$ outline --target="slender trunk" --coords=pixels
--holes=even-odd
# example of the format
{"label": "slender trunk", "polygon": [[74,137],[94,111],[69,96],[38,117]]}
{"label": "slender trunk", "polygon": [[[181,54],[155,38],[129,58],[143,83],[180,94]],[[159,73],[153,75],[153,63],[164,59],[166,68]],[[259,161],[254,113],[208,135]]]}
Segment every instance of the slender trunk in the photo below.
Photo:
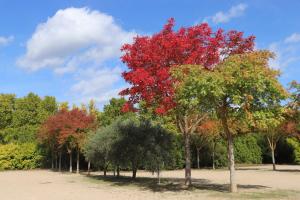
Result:
{"label": "slender trunk", "polygon": [[76,173],[79,174],[80,170],[80,152],[78,147],[77,154],[77,164]]}
{"label": "slender trunk", "polygon": [[58,157],[56,152],[55,157],[55,168],[57,171],[58,167]]}
{"label": "slender trunk", "polygon": [[107,167],[105,165],[104,170],[104,177],[106,177],[107,173]]}
{"label": "slender trunk", "polygon": [[158,184],[161,184],[160,173],[160,166],[158,164],[157,172]]}
{"label": "slender trunk", "polygon": [[237,185],[235,179],[235,166],[234,153],[233,138],[231,134],[229,134],[228,137],[228,144],[229,156],[229,160],[230,176],[230,192],[237,192]]}
{"label": "slender trunk", "polygon": [[72,150],[70,150],[69,155],[70,157],[69,162],[70,160],[69,167],[69,171],[71,174],[73,170],[72,169]]}
{"label": "slender trunk", "polygon": [[60,150],[59,155],[59,172],[61,172],[61,166],[62,162],[61,164],[62,158],[62,154]]}
{"label": "slender trunk", "polygon": [[200,169],[200,150],[201,149],[197,148],[197,168]]}
{"label": "slender trunk", "polygon": [[222,106],[219,114],[220,114],[221,119],[224,130],[227,137],[228,147],[227,145],[228,153],[228,165],[230,172],[230,192],[234,193],[237,192],[237,186],[235,178],[235,165],[234,154],[233,137],[229,129],[227,119],[227,114],[226,99],[224,99],[223,106]]}
{"label": "slender trunk", "polygon": [[118,164],[117,167],[117,177],[120,177],[120,168]]}
{"label": "slender trunk", "polygon": [[214,171],[215,169],[215,140],[213,143],[212,159],[212,167]]}
{"label": "slender trunk", "polygon": [[273,148],[271,148],[272,156],[272,160],[273,168],[274,172],[276,170],[275,157],[275,149]]}
{"label": "slender trunk", "polygon": [[51,169],[54,170],[54,158],[55,160],[54,155],[55,154],[54,151],[52,151],[51,162]]}
{"label": "slender trunk", "polygon": [[271,152],[272,156],[272,161],[273,169],[275,172],[276,168],[275,155],[276,142],[274,142],[274,138],[272,136],[271,138],[267,137],[267,138]]}
{"label": "slender trunk", "polygon": [[88,175],[90,175],[90,165],[91,165],[90,161],[88,161]]}
{"label": "slender trunk", "polygon": [[189,133],[185,133],[184,135],[185,141],[185,185],[190,186],[191,184],[191,161],[190,144],[190,135]]}
{"label": "slender trunk", "polygon": [[137,170],[137,166],[133,161],[132,164],[132,178],[135,179],[136,177]]}

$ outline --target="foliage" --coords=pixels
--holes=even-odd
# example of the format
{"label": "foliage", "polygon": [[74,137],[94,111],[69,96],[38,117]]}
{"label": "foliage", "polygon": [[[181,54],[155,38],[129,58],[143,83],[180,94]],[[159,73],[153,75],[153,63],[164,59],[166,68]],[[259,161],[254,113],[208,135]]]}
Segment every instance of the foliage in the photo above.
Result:
{"label": "foliage", "polygon": [[70,111],[63,109],[54,115],[49,117],[45,122],[42,127],[39,135],[42,140],[48,140],[54,138],[60,146],[67,145],[71,149],[80,146],[87,132],[94,120],[93,116],[88,115],[85,111],[75,108]]}
{"label": "foliage", "polygon": [[115,120],[119,117],[124,115],[126,114],[122,112],[122,108],[126,101],[124,98],[118,98],[120,99],[115,98],[111,98],[113,99],[110,99],[109,104],[105,105],[103,109],[103,112],[99,113],[98,118],[98,119],[100,126],[107,126],[109,125]]}
{"label": "foliage", "polygon": [[124,53],[121,60],[128,65],[129,71],[123,73],[124,79],[132,86],[126,89],[121,92],[122,95],[130,95],[129,104],[126,104],[125,110],[132,108],[132,104],[135,104],[142,100],[146,101],[147,105],[155,106],[156,112],[163,113],[176,106],[173,97],[175,91],[173,87],[174,79],[171,78],[169,72],[170,68],[185,64],[199,64],[209,69],[227,55],[245,52],[254,48],[254,36],[243,38],[243,32],[231,31],[226,33],[220,29],[215,32],[205,23],[186,28],[182,28],[177,31],[173,31],[174,23],[174,19],[170,19],[161,31],[151,36],[139,36],[135,38],[133,44],[125,44],[122,49]]}
{"label": "foliage", "polygon": [[40,167],[41,163],[42,157],[40,154],[36,144],[32,143],[15,144],[11,143],[12,144],[0,145],[0,170],[21,169],[33,169],[39,167]]}
{"label": "foliage", "polygon": [[234,145],[236,157],[236,161],[237,163],[256,164],[261,164],[262,162],[262,151],[258,144],[256,138],[253,136],[249,135],[247,136],[239,137],[235,138]]}
{"label": "foliage", "polygon": [[36,133],[38,132],[39,126],[40,125],[23,125],[25,126],[17,127],[10,127],[0,130],[0,139],[1,143],[5,144],[12,143],[24,143],[36,141]]}
{"label": "foliage", "polygon": [[98,129],[95,134],[90,135],[84,148],[85,155],[95,165],[107,168],[108,164],[111,164],[115,166],[120,166],[124,168],[129,168],[133,170],[134,176],[138,168],[145,168],[151,170],[161,169],[164,167],[174,168],[176,166],[177,162],[178,153],[175,145],[176,141],[175,135],[168,132],[160,126],[153,124],[149,121],[141,121],[134,117],[132,118],[120,118],[110,125],[103,128]]}
{"label": "foliage", "polygon": [[290,147],[292,147],[293,151],[293,160],[294,164],[300,164],[300,143],[297,139],[293,138],[287,138],[287,142]]}
{"label": "foliage", "polygon": [[57,105],[56,101],[54,97],[47,96],[42,99],[38,96],[30,92],[27,96],[20,98],[16,98],[15,95],[9,94],[1,94],[0,97],[0,143],[9,143],[13,142],[15,143],[32,142],[36,140],[36,135],[38,128],[43,121],[49,116],[53,114],[57,111]]}
{"label": "foliage", "polygon": [[108,127],[101,128],[97,130],[95,134],[91,134],[88,138],[84,146],[84,154],[86,158],[90,161],[96,166],[104,168],[107,168],[108,164],[113,162],[113,158],[112,156],[114,145],[117,139],[117,131],[114,126],[106,126]]}

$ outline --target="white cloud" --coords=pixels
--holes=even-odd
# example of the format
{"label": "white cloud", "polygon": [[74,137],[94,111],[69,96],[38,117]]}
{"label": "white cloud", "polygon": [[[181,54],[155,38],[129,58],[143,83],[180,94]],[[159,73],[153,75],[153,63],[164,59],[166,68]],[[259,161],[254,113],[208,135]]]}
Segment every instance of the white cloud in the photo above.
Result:
{"label": "white cloud", "polygon": [[18,59],[17,64],[21,67],[33,71],[48,67],[54,68],[56,72],[61,73],[71,71],[65,69],[72,69],[80,67],[88,62],[101,63],[120,55],[120,48],[122,44],[130,41],[136,33],[133,31],[128,32],[124,30],[118,25],[117,25],[112,16],[97,11],[93,11],[87,8],[69,8],[62,10],[58,10],[55,15],[51,17],[45,22],[38,25],[32,36],[27,42],[25,55],[24,55]]}
{"label": "white cloud", "polygon": [[300,44],[299,42],[298,44],[298,38],[300,42],[300,39],[297,35],[299,34],[292,34],[292,35],[284,39],[284,40],[271,43],[268,48],[270,51],[274,52],[276,56],[274,60],[273,58],[269,63],[271,68],[283,70],[291,65],[296,62],[300,62],[300,53],[299,55],[300,49]]}
{"label": "white cloud", "polygon": [[121,75],[122,69],[119,67],[110,68],[96,69],[91,68],[87,70],[78,72],[77,76],[78,82],[72,86],[71,91],[75,98],[80,102],[87,102],[92,98],[99,103],[103,103],[107,101],[113,97],[117,97],[119,92],[124,88],[119,86],[122,80]]}
{"label": "white cloud", "polygon": [[123,83],[121,75],[121,68],[115,66],[121,54],[120,48],[125,43],[130,43],[136,34],[134,31],[127,31],[117,24],[112,16],[95,10],[91,10],[87,8],[66,8],[68,9],[59,10],[51,17],[46,22],[39,24],[29,40],[27,41],[25,54],[17,60],[17,65],[29,71],[35,71],[47,68],[52,69],[54,73],[58,74],[62,76],[68,72],[73,83],[66,92],[70,101],[74,103],[87,102],[92,98],[102,104],[110,98],[117,96]]}
{"label": "white cloud", "polygon": [[14,40],[14,37],[12,36],[7,37],[1,36],[0,37],[0,46],[4,46],[8,44]]}
{"label": "white cloud", "polygon": [[298,33],[294,33],[288,37],[283,41],[286,43],[295,43],[300,42],[300,34]]}
{"label": "white cloud", "polygon": [[202,21],[207,22],[210,20],[214,23],[217,24],[222,23],[226,23],[230,21],[231,19],[239,17],[243,15],[247,7],[248,7],[247,4],[242,3],[231,7],[227,12],[220,11],[218,12],[213,16],[206,17],[206,18]]}

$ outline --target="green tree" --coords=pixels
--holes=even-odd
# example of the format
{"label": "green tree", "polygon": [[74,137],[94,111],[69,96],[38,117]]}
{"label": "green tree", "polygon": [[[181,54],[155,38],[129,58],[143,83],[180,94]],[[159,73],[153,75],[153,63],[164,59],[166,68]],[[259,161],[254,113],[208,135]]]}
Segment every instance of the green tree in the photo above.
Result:
{"label": "green tree", "polygon": [[124,114],[126,113],[122,112],[122,108],[126,101],[124,98],[112,98],[111,100],[110,98],[109,104],[105,105],[103,111],[104,112],[99,113],[98,120],[100,126],[105,126],[109,125],[116,119],[121,116],[126,115]]}
{"label": "green tree", "polygon": [[275,152],[277,144],[277,143],[280,139],[280,138],[284,136],[285,131],[281,129],[281,125],[282,125],[285,119],[283,115],[284,113],[284,108],[279,105],[276,106],[268,107],[267,107],[258,112],[255,113],[254,116],[256,127],[260,132],[264,134],[268,142],[269,147],[271,152],[273,168],[273,170],[276,170]]}
{"label": "green tree", "polygon": [[268,105],[277,104],[282,100],[286,98],[286,92],[278,80],[279,72],[270,68],[268,64],[269,59],[273,57],[273,54],[267,51],[257,51],[255,52],[230,56],[219,64],[215,66],[213,70],[207,70],[198,66],[183,66],[176,69],[174,73],[176,78],[180,78],[184,74],[189,74],[179,81],[183,100],[187,97],[190,99],[204,99],[209,102],[208,108],[212,106],[221,122],[224,132],[228,147],[228,152],[230,175],[230,192],[237,192],[237,185],[235,179],[235,164],[233,138],[236,135],[243,133],[250,132],[251,128],[255,126],[253,118],[253,115],[263,109]]}

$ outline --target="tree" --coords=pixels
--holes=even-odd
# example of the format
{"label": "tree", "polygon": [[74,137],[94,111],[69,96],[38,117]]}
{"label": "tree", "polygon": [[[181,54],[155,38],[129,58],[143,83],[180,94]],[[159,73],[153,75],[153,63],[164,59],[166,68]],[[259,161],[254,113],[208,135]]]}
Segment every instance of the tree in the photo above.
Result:
{"label": "tree", "polygon": [[286,130],[283,130],[281,126],[284,124],[285,119],[283,115],[284,113],[283,109],[284,108],[279,105],[272,107],[267,107],[263,110],[259,112],[256,112],[254,117],[255,119],[255,127],[258,128],[259,132],[263,133],[267,139],[270,150],[271,151],[273,168],[274,172],[276,170],[275,153],[276,148],[278,140],[284,135],[285,131]]}
{"label": "tree", "polygon": [[173,30],[174,24],[174,19],[170,19],[169,21],[160,32],[151,36],[135,37],[133,44],[125,44],[122,49],[125,54],[121,57],[123,62],[127,64],[129,71],[123,73],[124,79],[132,86],[120,92],[121,95],[129,95],[129,101],[123,106],[123,111],[134,110],[134,104],[144,100],[147,105],[153,107],[156,113],[161,114],[165,114],[169,111],[173,110],[175,112],[177,124],[180,125],[180,130],[185,138],[185,145],[186,163],[185,170],[186,184],[190,186],[191,182],[190,139],[190,135],[196,128],[203,118],[197,109],[190,107],[186,107],[178,106],[175,96],[174,80],[170,75],[170,69],[185,64],[198,64],[203,66],[207,69],[211,69],[223,58],[233,54],[246,52],[252,50],[254,45],[254,36],[244,38],[242,32],[230,31],[226,33],[220,29],[215,32],[205,23],[191,27],[186,28],[182,28],[176,32]]}
{"label": "tree", "polygon": [[63,109],[56,114],[48,118],[44,124],[44,128],[41,132],[42,135],[49,135],[52,137],[45,137],[48,138],[57,138],[57,142],[60,148],[65,145],[70,156],[70,172],[72,172],[72,155],[73,149],[77,148],[77,173],[79,173],[79,161],[80,147],[88,130],[91,126],[93,124],[94,118],[85,112],[76,108],[70,111]]}
{"label": "tree", "polygon": [[[268,60],[274,55],[267,51],[257,51],[255,52],[229,56],[222,62],[215,66],[214,70],[208,72],[204,67],[194,66],[183,66],[173,73],[179,77],[183,77],[180,84],[183,93],[191,99],[201,99],[205,97],[211,103],[207,105],[213,107],[217,116],[221,123],[227,143],[230,174],[230,192],[237,192],[237,186],[235,180],[235,167],[233,141],[233,137],[239,134],[251,132],[255,125],[253,116],[258,112],[262,111],[266,106],[279,105],[280,101],[286,98],[286,92],[277,79],[279,72],[268,67]],[[179,76],[181,74],[187,74],[187,77]]]}
{"label": "tree", "polygon": [[210,144],[212,145],[212,166],[214,170],[215,168],[215,164],[214,160],[215,154],[215,149],[217,140],[220,136],[220,125],[218,121],[213,119],[207,119],[197,128],[194,134],[192,134],[192,141],[193,143],[196,148],[197,158],[197,167],[199,170],[200,166],[200,151],[205,145]]}
{"label": "tree", "polygon": [[[92,99],[89,101],[88,108],[89,115],[93,116],[95,120],[94,119],[94,123],[95,123],[93,127],[94,127],[94,130],[97,130],[98,127],[100,127],[99,119],[98,118],[99,112],[97,108],[96,109],[95,101]],[[88,163],[88,175],[90,175],[90,171],[91,165],[90,159],[89,161],[87,156],[86,158]],[[93,134],[95,133],[95,131],[91,131],[88,133]],[[83,148],[84,149],[85,144],[82,145],[84,145]],[[90,138],[88,137],[87,137],[85,138]]]}
{"label": "tree", "polygon": [[94,164],[99,167],[102,167],[104,172],[104,176],[106,176],[108,166],[113,162],[113,157],[112,157],[114,145],[116,141],[117,137],[117,133],[115,127],[113,126],[109,126],[98,129],[95,134],[90,135],[84,147],[84,153],[86,158]]}
{"label": "tree", "polygon": [[284,125],[284,129],[288,131],[300,139],[300,83],[296,82],[297,81],[292,81],[289,89],[291,94],[290,97],[289,102],[287,106],[287,111],[285,116],[287,120],[286,121]]}
{"label": "tree", "polygon": [[109,125],[115,120],[119,117],[124,115],[123,111],[122,113],[122,108],[126,101],[124,98],[112,98],[111,100],[110,98],[109,104],[105,105],[102,113],[99,113],[98,119],[100,127],[101,126],[105,126]]}

